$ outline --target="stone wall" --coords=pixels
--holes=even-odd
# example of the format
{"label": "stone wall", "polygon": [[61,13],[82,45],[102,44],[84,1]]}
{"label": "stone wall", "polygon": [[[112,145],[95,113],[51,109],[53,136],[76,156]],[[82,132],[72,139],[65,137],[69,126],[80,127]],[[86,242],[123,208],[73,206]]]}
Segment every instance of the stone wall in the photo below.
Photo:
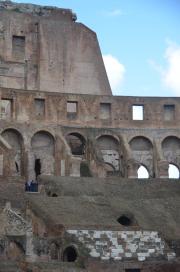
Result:
{"label": "stone wall", "polygon": [[[180,124],[180,98],[156,98],[156,99],[148,97],[121,97],[88,95],[66,94],[59,94],[47,92],[48,93],[43,92],[23,91],[24,90],[19,91],[15,89],[8,89],[0,88],[0,96],[2,100],[1,107],[5,101],[9,101],[11,104],[11,113],[3,114],[2,109],[1,110],[1,119],[11,121],[23,123],[26,122],[43,124],[50,123],[71,126],[89,127],[121,128],[135,128],[133,129],[155,128],[159,129],[166,128],[171,128],[178,129],[178,125]],[[132,111],[132,106],[138,103],[139,100],[144,107],[144,115],[143,120],[133,120]],[[111,115],[106,117],[108,119],[101,119],[100,104],[108,101],[111,105]],[[166,104],[173,104],[175,107],[174,118],[168,121],[164,119],[165,115],[164,108]],[[77,103],[75,119],[69,118],[68,112],[67,108],[70,100]],[[40,115],[39,113],[39,109],[36,105],[37,100],[41,100],[41,104],[44,103],[44,108]]]}
{"label": "stone wall", "polygon": [[81,23],[75,23],[76,16],[70,9],[60,9],[52,7],[44,7],[28,4],[17,4],[9,1],[0,2],[0,85],[1,87],[31,90],[38,90],[62,93],[73,93],[106,94],[111,95],[111,91],[105,70],[97,38],[95,33]]}
{"label": "stone wall", "polygon": [[176,257],[176,254],[166,246],[165,241],[161,238],[157,232],[147,231],[108,231],[86,230],[68,230],[67,232],[73,235],[81,242],[83,246],[88,248],[90,256],[94,258],[99,258],[106,261],[112,259],[118,261],[135,259],[139,261],[144,261],[153,258],[166,258],[170,260]]}
{"label": "stone wall", "polygon": [[[126,97],[112,96],[96,35],[91,29],[76,21],[76,16],[71,10],[27,4],[17,4],[10,1],[0,1],[0,220],[0,272],[48,272],[52,271],[57,272],[112,272],[179,272],[179,219],[178,215],[179,199],[178,181],[168,180],[170,164],[180,170],[180,98]],[[38,193],[24,192],[24,182],[28,179],[38,179],[40,189]],[[150,180],[137,181],[138,171],[141,166],[146,167]],[[141,118],[136,116],[135,108],[140,108],[142,114]],[[14,209],[8,205],[4,206],[7,201],[11,201]],[[42,174],[46,176],[45,181],[37,176]],[[122,222],[122,217],[132,222]],[[62,177],[56,180],[55,175]],[[86,179],[79,176],[90,176]]]}

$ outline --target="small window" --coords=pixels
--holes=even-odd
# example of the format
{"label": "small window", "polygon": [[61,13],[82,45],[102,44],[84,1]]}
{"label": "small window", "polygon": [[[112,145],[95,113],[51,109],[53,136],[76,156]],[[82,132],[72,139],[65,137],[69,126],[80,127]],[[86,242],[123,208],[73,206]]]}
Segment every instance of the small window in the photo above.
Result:
{"label": "small window", "polygon": [[175,119],[175,105],[164,105],[164,120],[167,121],[171,121]]}
{"label": "small window", "polygon": [[0,118],[3,119],[10,119],[12,116],[12,100],[10,99],[2,99],[0,102]]}
{"label": "small window", "polygon": [[75,119],[77,117],[78,103],[74,101],[68,101],[67,104],[67,117],[70,119]]}
{"label": "small window", "polygon": [[13,36],[12,39],[12,49],[13,57],[15,57],[17,59],[24,60],[25,56],[25,37],[23,36]]}
{"label": "small window", "polygon": [[110,119],[111,115],[111,104],[109,103],[100,103],[100,119]]}
{"label": "small window", "polygon": [[36,99],[34,100],[35,104],[35,113],[36,117],[44,117],[45,113],[45,100],[43,99]]}
{"label": "small window", "polygon": [[144,118],[144,106],[142,105],[133,105],[132,108],[132,119],[135,120],[143,120]]}

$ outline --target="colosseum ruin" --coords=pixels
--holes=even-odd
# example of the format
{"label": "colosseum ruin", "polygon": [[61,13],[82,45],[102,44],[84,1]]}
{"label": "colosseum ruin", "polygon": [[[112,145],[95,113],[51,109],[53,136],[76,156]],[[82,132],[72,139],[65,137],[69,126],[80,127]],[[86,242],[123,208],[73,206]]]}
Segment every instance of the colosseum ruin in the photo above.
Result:
{"label": "colosseum ruin", "polygon": [[[8,1],[0,1],[0,272],[147,272],[180,272],[180,177],[180,97],[137,97],[113,96],[106,73],[96,33],[83,24],[76,21],[76,15],[69,9],[27,4],[19,4]],[[178,174],[172,177],[170,171],[174,167]],[[147,177],[141,178],[140,174],[143,169]],[[135,116],[135,110],[139,110],[140,116]]]}

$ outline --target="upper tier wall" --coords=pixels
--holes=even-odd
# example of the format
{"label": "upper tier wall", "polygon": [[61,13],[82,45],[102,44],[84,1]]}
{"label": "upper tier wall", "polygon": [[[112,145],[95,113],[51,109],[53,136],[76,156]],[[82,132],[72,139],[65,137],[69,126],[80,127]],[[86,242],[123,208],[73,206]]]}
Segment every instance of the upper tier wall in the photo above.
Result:
{"label": "upper tier wall", "polygon": [[[68,94],[59,94],[50,92],[20,91],[13,89],[0,88],[0,95],[1,111],[0,120],[5,122],[22,123],[26,122],[30,123],[47,124],[58,124],[66,126],[83,127],[95,127],[100,128],[104,127],[113,128],[126,128],[131,129],[135,128],[139,129],[148,128],[156,128],[154,129],[164,128],[168,129],[171,128],[179,130],[180,124],[180,98],[156,97],[135,97],[88,95]],[[142,112],[142,120],[136,120],[138,116],[133,116],[133,110],[134,106],[138,106]],[[137,109],[135,107],[135,114]]]}
{"label": "upper tier wall", "polygon": [[111,95],[111,89],[108,81],[97,38],[94,32],[82,24],[75,22],[76,18],[75,14],[69,9],[60,9],[53,7],[44,7],[27,4],[16,4],[8,1],[6,2],[0,2],[0,87],[33,90],[66,93],[72,93],[106,95]]}

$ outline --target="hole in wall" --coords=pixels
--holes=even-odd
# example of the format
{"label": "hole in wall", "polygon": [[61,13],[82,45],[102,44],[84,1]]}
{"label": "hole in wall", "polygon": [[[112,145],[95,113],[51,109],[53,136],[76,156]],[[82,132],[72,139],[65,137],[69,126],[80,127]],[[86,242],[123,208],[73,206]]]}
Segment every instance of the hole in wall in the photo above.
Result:
{"label": "hole in wall", "polygon": [[59,196],[55,193],[54,193],[50,196],[54,197],[58,197]]}
{"label": "hole in wall", "polygon": [[63,253],[63,261],[66,262],[74,262],[76,261],[78,256],[76,251],[74,247],[72,246],[70,246],[66,248]]}
{"label": "hole in wall", "polygon": [[132,220],[129,216],[125,215],[120,216],[117,220],[117,222],[124,226],[131,226],[132,224]]}
{"label": "hole in wall", "polygon": [[40,159],[36,159],[35,162],[35,169],[34,167],[36,178],[37,178],[39,174],[40,176],[41,172],[41,163]]}
{"label": "hole in wall", "polygon": [[15,162],[16,172],[19,173],[19,167],[17,162]]}

